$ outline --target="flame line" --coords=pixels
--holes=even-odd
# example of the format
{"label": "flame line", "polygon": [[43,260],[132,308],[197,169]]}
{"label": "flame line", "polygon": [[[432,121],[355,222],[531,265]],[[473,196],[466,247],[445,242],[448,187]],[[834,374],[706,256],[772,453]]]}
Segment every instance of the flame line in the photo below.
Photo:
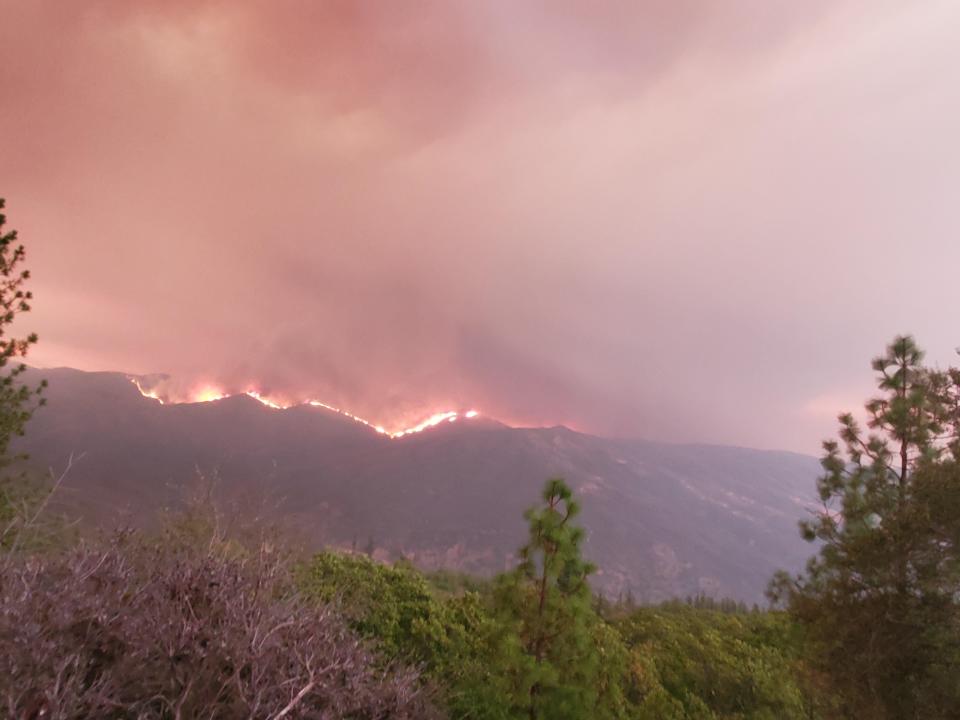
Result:
{"label": "flame line", "polygon": [[134,377],[127,378],[133,383],[142,396],[156,401],[162,405],[166,404],[164,400],[153,390],[145,390],[142,386],[138,378]]}
{"label": "flame line", "polygon": [[[295,403],[283,403],[264,395],[256,390],[251,389],[241,393],[274,410],[285,410],[292,407],[305,405],[322,408],[350,419],[392,439],[397,439],[421,432],[444,422],[456,422],[459,418],[470,419],[479,416],[479,412],[472,409],[462,413],[457,411],[446,411],[434,414],[414,426],[394,432],[389,431],[380,425],[376,425],[365,419],[344,410],[317,400],[310,399]],[[154,389],[145,389],[137,376],[127,376],[142,396],[156,401],[162,405],[173,404],[188,404],[214,401],[234,396],[223,392],[212,386],[203,386],[190,400],[178,402],[163,397]]]}

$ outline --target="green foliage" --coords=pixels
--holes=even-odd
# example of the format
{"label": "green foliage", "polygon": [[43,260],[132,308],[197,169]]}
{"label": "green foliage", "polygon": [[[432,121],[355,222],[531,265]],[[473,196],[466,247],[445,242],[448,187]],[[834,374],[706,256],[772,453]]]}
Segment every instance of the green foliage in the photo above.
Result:
{"label": "green foliage", "polygon": [[307,593],[327,602],[337,601],[355,628],[364,635],[376,638],[383,650],[392,656],[407,654],[418,662],[428,662],[433,654],[432,647],[437,638],[438,622],[442,609],[431,593],[425,579],[411,568],[405,565],[389,566],[381,564],[365,556],[325,552],[315,556],[303,571],[301,586]]}
{"label": "green foliage", "polygon": [[937,371],[922,366],[923,355],[911,337],[900,336],[873,362],[879,394],[865,404],[869,431],[865,433],[850,413],[841,415],[839,439],[824,442],[823,475],[817,484],[824,507],[813,519],[800,524],[803,537],[820,542],[820,554],[809,563],[806,573],[793,579],[780,573],[771,585],[771,593],[807,631],[810,667],[838,699],[836,713],[843,718],[942,718],[960,715],[958,645],[960,534],[960,474],[957,470],[960,374],[957,370]]}
{"label": "green foliage", "polygon": [[[701,594],[686,597],[682,603],[680,600],[671,600],[662,604],[662,607],[669,609],[678,607],[684,604],[689,607],[703,610],[707,610],[731,614],[752,612],[751,610],[745,603],[729,598],[715,598],[701,593]],[[755,613],[759,609],[755,606],[752,609]]]}
{"label": "green foliage", "polygon": [[796,654],[788,621],[781,615],[766,613],[735,614],[697,609],[678,603],[657,608],[641,608],[617,624],[617,628],[632,655],[627,696],[638,718],[787,720],[807,717],[805,700],[796,679]]}
{"label": "green foliage", "polygon": [[363,555],[324,552],[315,556],[299,573],[299,587],[308,597],[338,604],[354,629],[363,635],[374,640],[387,657],[399,659],[421,666],[429,678],[441,687],[453,717],[496,720],[509,717],[506,702],[508,694],[505,666],[511,652],[483,598],[475,592],[437,593],[420,573],[404,562],[394,566],[383,565]]}
{"label": "green foliage", "polygon": [[424,573],[425,577],[431,589],[440,597],[458,596],[468,592],[487,597],[492,591],[492,584],[490,580],[468,574],[444,569]]}

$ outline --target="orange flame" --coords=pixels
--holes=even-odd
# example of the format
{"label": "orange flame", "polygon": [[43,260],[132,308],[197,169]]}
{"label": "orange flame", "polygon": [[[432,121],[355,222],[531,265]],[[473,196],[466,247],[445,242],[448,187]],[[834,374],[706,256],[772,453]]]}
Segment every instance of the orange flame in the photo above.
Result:
{"label": "orange flame", "polygon": [[131,382],[135,385],[142,396],[155,400],[161,404],[165,404],[164,400],[157,394],[155,390],[147,390],[143,388],[138,378],[130,377]]}
{"label": "orange flame", "polygon": [[304,404],[316,407],[320,407],[332,411],[373,429],[379,433],[393,436],[381,426],[374,425],[368,421],[344,410],[335,407],[316,400],[307,400]]}
{"label": "orange flame", "polygon": [[216,387],[210,386],[203,386],[193,394],[191,402],[210,402],[227,398],[229,396]]}
{"label": "orange flame", "polygon": [[253,390],[248,390],[245,394],[250,397],[273,409],[281,410],[286,409],[290,406],[272,400]]}
{"label": "orange flame", "polygon": [[[309,399],[299,402],[286,402],[265,395],[254,389],[248,389],[243,394],[274,410],[284,410],[297,405],[305,405],[320,407],[348,418],[392,439],[398,439],[436,426],[446,421],[452,423],[461,418],[470,419],[479,416],[479,412],[472,409],[462,413],[457,411],[446,411],[433,414],[414,426],[389,432],[385,427],[373,423],[350,412],[317,400]],[[132,376],[128,378],[143,396],[155,400],[161,404],[183,404],[216,401],[232,396],[214,385],[204,385],[190,393],[187,400],[178,401],[162,395],[154,388],[144,388],[139,378]]]}
{"label": "orange flame", "polygon": [[433,427],[445,421],[455,422],[458,417],[458,413],[453,411],[447,411],[445,412],[437,413],[429,417],[420,423],[410,428],[404,429],[397,433],[392,434],[392,437],[401,437],[409,434],[418,433],[430,427]]}

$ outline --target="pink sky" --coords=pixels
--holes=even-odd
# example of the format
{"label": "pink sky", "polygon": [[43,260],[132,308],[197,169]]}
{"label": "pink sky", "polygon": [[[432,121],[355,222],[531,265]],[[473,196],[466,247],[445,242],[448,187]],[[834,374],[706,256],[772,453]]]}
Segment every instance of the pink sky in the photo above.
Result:
{"label": "pink sky", "polygon": [[562,423],[597,433],[814,451],[836,415],[870,391],[869,359],[897,332],[913,332],[938,363],[952,362],[959,344],[960,86],[960,4],[950,1],[538,2],[169,2],[0,0],[0,191],[28,249],[37,300],[28,324],[42,335],[35,363],[138,372],[168,371],[181,379],[316,397],[382,423],[468,406],[515,423]]}

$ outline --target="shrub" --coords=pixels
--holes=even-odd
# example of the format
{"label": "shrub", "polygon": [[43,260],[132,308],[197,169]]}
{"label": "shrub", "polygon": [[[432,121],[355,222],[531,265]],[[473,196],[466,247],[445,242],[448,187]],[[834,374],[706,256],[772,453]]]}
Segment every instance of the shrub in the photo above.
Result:
{"label": "shrub", "polygon": [[443,688],[444,699],[452,717],[497,720],[508,717],[509,692],[506,674],[513,663],[510,647],[491,610],[478,593],[469,591],[451,595],[452,587],[435,591],[420,572],[403,563],[393,566],[383,565],[364,556],[326,552],[317,555],[302,568],[299,579],[300,588],[305,595],[326,603],[335,602],[356,631],[375,642],[388,657],[415,664],[423,669],[426,676]]}
{"label": "shrub", "polygon": [[0,700],[9,718],[186,718],[437,718],[415,671],[380,661],[326,604],[304,603],[291,589],[285,566],[266,551],[239,557],[163,544],[147,546],[128,534],[99,549],[90,545],[53,557],[11,558],[0,566]]}

